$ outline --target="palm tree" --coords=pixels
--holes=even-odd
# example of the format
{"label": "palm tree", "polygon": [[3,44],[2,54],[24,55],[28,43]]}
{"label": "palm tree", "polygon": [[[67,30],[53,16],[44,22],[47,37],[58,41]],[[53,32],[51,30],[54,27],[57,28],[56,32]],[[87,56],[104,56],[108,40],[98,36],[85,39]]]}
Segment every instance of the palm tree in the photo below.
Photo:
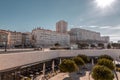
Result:
{"label": "palm tree", "polygon": [[69,59],[64,59],[59,66],[61,72],[70,72],[68,73],[74,72],[78,70],[78,68],[74,61]]}
{"label": "palm tree", "polygon": [[112,61],[113,61],[113,58],[111,56],[107,55],[102,55],[97,58],[99,59],[104,59],[102,58],[108,59]]}
{"label": "palm tree", "polygon": [[93,68],[92,73],[92,78],[95,80],[113,80],[114,76],[113,72],[108,68],[104,66],[97,65]]}
{"label": "palm tree", "polygon": [[[71,73],[77,71],[78,69],[78,67],[73,60],[68,59],[64,59],[66,60],[63,60],[61,64],[59,66],[60,71],[63,72]],[[71,78],[71,77],[70,76],[70,78]]]}
{"label": "palm tree", "polygon": [[80,71],[81,66],[85,65],[85,63],[82,58],[78,57],[74,57],[73,59],[75,63],[76,63],[79,68],[79,73]]}
{"label": "palm tree", "polygon": [[97,63],[99,65],[105,66],[112,70],[116,69],[115,68],[115,67],[112,61],[108,59],[99,59]]}
{"label": "palm tree", "polygon": [[88,58],[89,57],[83,54],[79,54],[81,55],[76,56],[82,58],[85,63],[88,63],[90,59]]}

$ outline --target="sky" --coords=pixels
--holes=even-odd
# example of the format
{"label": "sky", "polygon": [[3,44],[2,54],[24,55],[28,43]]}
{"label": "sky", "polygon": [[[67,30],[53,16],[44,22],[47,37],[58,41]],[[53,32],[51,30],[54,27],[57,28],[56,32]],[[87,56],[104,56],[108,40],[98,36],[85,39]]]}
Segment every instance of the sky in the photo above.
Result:
{"label": "sky", "polygon": [[120,0],[110,0],[111,2],[112,3],[106,2],[103,1],[107,1],[105,0],[101,0],[102,2],[98,2],[96,1],[101,1],[99,0],[0,0],[0,29],[10,30],[14,31],[27,32],[31,32],[32,30],[33,29],[37,27],[42,27],[46,29],[55,30],[55,26],[56,22],[60,20],[64,20],[68,22],[68,27],[70,31],[71,28],[75,28],[77,27],[94,31],[99,32],[100,32],[102,36],[110,36],[111,41],[115,41],[120,40]]}

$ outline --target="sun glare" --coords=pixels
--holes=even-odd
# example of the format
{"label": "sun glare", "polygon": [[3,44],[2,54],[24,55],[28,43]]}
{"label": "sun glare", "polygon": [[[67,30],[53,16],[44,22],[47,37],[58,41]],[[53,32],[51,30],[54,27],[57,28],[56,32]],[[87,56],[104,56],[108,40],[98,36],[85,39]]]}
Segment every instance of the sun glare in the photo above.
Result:
{"label": "sun glare", "polygon": [[95,0],[95,4],[96,3],[98,7],[102,8],[106,8],[111,6],[115,1],[116,0]]}

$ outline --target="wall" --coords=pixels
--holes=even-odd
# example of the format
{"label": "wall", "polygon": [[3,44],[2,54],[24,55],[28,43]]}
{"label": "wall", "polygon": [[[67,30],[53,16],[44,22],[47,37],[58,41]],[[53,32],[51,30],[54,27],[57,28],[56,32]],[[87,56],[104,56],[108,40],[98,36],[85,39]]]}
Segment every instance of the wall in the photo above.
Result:
{"label": "wall", "polygon": [[112,56],[113,58],[118,60],[119,62],[120,60],[119,58],[120,54],[120,50],[114,49],[109,50],[105,49],[107,50],[63,50],[59,51],[61,50],[51,51],[38,51],[26,52],[16,53],[4,54],[0,54],[0,70],[4,70],[10,68],[18,66],[22,66],[23,65],[32,63],[45,60],[51,59],[59,57],[64,57],[75,56],[79,54],[84,54],[88,56],[98,56],[103,54],[107,54]]}

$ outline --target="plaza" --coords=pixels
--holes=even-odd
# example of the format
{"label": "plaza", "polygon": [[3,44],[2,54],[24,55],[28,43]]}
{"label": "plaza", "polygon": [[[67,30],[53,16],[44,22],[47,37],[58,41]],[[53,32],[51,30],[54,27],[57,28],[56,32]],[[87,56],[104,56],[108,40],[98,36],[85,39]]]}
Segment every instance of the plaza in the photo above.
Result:
{"label": "plaza", "polygon": [[[84,76],[80,75],[76,75],[76,73],[72,73],[71,77],[72,77],[73,80],[95,80],[91,78],[93,77],[89,76],[89,72],[88,70]],[[50,80],[69,80],[69,76],[70,77],[68,73],[59,73],[59,74],[49,79]],[[118,72],[117,71],[118,79],[120,79],[120,73]],[[113,80],[118,80],[116,78]]]}

